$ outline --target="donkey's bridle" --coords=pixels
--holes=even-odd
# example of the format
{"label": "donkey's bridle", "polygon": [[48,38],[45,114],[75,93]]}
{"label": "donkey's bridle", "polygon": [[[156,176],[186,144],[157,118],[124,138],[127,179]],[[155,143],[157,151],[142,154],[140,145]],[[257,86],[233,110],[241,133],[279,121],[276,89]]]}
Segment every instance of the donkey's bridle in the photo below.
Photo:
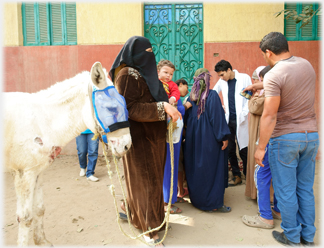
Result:
{"label": "donkey's bridle", "polygon": [[96,119],[96,118],[93,105],[92,102],[92,96],[93,88],[91,84],[92,83],[88,83],[88,92],[90,103],[91,108],[91,112],[95,122],[95,128],[97,132],[98,133],[99,133],[101,137],[105,134],[104,130],[103,129],[98,123]]}

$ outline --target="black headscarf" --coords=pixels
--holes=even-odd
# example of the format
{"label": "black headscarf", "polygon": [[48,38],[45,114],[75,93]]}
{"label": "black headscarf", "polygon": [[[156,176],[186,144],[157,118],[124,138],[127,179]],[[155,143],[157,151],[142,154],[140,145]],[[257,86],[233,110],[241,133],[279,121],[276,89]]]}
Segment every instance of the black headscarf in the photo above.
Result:
{"label": "black headscarf", "polygon": [[114,83],[115,71],[123,62],[127,66],[132,67],[139,71],[139,72],[145,80],[153,97],[157,101],[168,101],[168,97],[165,91],[161,82],[159,81],[157,71],[155,56],[153,52],[148,52],[145,50],[152,47],[150,42],[147,38],[140,36],[133,36],[127,40],[117,56],[109,72],[109,75]]}

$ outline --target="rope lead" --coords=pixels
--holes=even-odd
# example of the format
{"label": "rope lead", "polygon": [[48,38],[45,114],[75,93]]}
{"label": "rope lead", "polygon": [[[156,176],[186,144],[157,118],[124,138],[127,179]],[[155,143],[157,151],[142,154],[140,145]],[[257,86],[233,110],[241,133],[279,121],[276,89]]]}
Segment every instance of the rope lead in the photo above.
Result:
{"label": "rope lead", "polygon": [[[128,223],[131,230],[134,236],[127,235],[123,229],[120,224],[120,220],[119,215],[117,203],[115,195],[115,186],[112,184],[110,186],[110,191],[114,199],[114,203],[116,211],[117,218],[117,222],[120,230],[125,236],[130,238],[134,240],[139,239],[143,243],[150,246],[151,244],[140,238],[144,235],[148,234],[161,229],[162,226],[166,223],[165,233],[163,237],[160,242],[153,244],[156,245],[161,244],[165,240],[168,230],[170,210],[171,208],[171,203],[173,192],[173,188],[174,166],[174,158],[173,135],[173,125],[171,120],[168,125],[169,147],[170,147],[171,169],[171,174],[170,195],[167,210],[165,217],[161,225],[153,229],[152,230],[149,226],[148,230],[136,236],[133,227],[130,222],[129,211],[124,188],[123,188],[119,170],[116,157],[113,155],[114,162],[119,181],[122,191],[123,199],[124,199]],[[113,173],[111,170],[110,162],[107,158],[106,150],[105,148],[106,146],[102,139],[100,139],[102,143],[103,147],[103,151],[105,158],[106,162],[106,166],[108,170],[108,175],[112,183],[112,178]],[[96,134],[98,138],[99,133],[96,133]]]}

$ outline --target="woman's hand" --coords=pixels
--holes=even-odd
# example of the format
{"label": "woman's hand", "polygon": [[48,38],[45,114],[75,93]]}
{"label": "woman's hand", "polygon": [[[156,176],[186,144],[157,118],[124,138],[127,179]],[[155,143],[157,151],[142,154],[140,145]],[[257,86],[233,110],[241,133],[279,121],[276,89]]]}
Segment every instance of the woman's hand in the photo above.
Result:
{"label": "woman's hand", "polygon": [[223,143],[223,145],[221,149],[224,150],[227,148],[228,144],[228,140],[222,141]]}
{"label": "woman's hand", "polygon": [[184,105],[185,109],[185,111],[191,107],[192,107],[192,104],[191,103],[187,101]]}
{"label": "woman's hand", "polygon": [[252,92],[252,97],[256,91],[255,87],[254,89],[255,84],[250,84],[252,85],[248,85],[245,89],[244,87],[243,92],[250,91]]}
{"label": "woman's hand", "polygon": [[259,90],[263,89],[263,82],[258,82],[260,83],[257,83],[249,85],[245,88],[244,88],[243,92],[250,91],[252,91],[253,95],[257,90]]}
{"label": "woman's hand", "polygon": [[164,102],[164,109],[167,114],[171,117],[173,122],[175,122],[179,119],[178,118],[182,119],[181,113],[173,106],[170,104],[166,102]]}

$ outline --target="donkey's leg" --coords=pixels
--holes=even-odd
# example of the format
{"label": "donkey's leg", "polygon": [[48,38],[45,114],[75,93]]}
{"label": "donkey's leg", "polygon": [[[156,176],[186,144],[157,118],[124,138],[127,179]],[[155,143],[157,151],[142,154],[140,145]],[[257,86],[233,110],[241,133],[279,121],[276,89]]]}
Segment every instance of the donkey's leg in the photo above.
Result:
{"label": "donkey's leg", "polygon": [[16,214],[17,216],[17,220],[19,224],[18,237],[18,246],[28,246],[29,232],[33,219],[32,206],[33,208],[33,198],[37,174],[33,171],[29,171],[17,170],[15,176],[15,181],[14,179],[16,193],[17,197],[17,210]]}
{"label": "donkey's leg", "polygon": [[43,224],[43,218],[45,210],[44,204],[43,201],[42,178],[42,173],[40,173],[37,178],[36,181],[36,185],[34,193],[33,210],[33,217],[34,234],[33,236],[35,245],[38,245],[53,246],[51,242],[50,242],[46,239]]}

